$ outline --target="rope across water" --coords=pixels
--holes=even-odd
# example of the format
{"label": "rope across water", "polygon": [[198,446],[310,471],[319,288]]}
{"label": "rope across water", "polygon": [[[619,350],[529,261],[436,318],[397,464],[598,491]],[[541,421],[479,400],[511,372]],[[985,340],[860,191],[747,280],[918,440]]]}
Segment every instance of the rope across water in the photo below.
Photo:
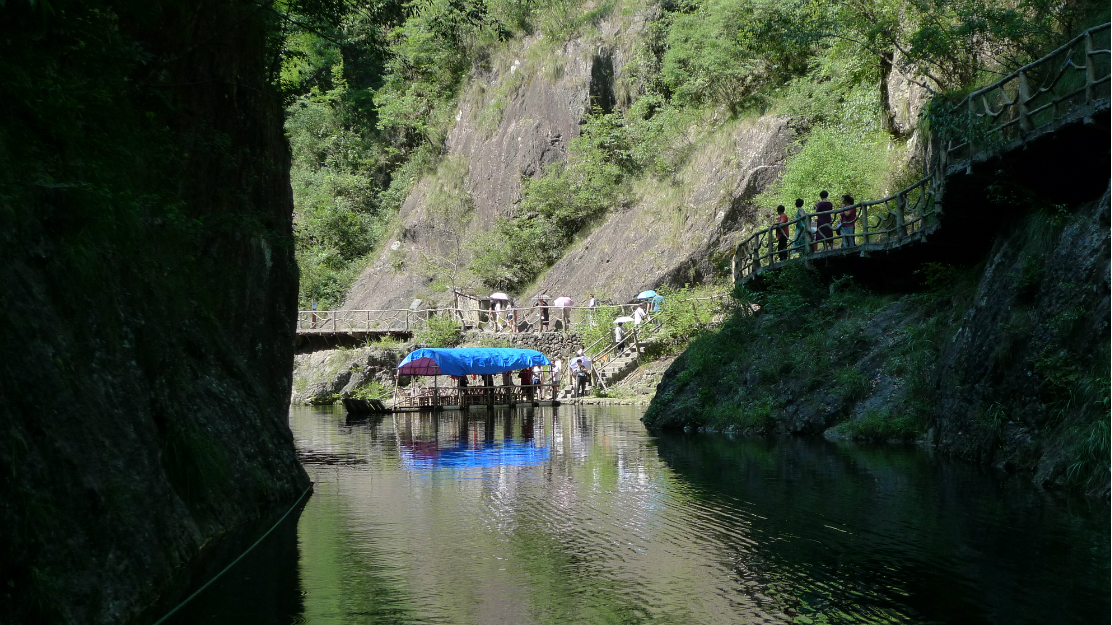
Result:
{"label": "rope across water", "polygon": [[257,546],[279,526],[305,498],[313,489],[313,485],[311,482],[308,487],[280,519],[257,540],[234,560],[177,606],[153,624],[156,625],[161,625],[165,622],[234,566]]}

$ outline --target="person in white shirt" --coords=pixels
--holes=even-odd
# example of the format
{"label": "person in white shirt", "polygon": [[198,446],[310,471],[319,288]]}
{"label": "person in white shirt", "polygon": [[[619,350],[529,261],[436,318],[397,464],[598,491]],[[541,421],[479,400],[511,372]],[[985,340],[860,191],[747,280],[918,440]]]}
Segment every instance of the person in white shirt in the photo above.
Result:
{"label": "person in white shirt", "polygon": [[632,317],[634,321],[634,325],[637,326],[641,325],[647,314],[642,306],[638,306],[633,313]]}

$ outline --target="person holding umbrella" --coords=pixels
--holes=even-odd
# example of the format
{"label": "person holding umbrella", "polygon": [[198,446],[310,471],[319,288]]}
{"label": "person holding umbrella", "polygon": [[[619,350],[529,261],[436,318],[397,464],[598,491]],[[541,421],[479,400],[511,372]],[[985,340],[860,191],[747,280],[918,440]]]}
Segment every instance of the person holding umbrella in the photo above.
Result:
{"label": "person holding umbrella", "polygon": [[570,320],[571,312],[570,307],[573,306],[574,302],[571,298],[564,296],[555,298],[554,305],[560,308],[560,314],[562,326],[562,330],[566,332],[570,329]]}
{"label": "person holding umbrella", "polygon": [[501,331],[502,327],[502,312],[505,308],[508,312],[510,299],[506,293],[500,292],[495,292],[490,295],[489,298],[493,303],[493,308],[495,316],[495,331]]}
{"label": "person holding umbrella", "polygon": [[623,345],[625,337],[625,333],[623,328],[623,324],[634,321],[634,318],[629,316],[619,316],[614,321],[614,342],[618,349],[621,349]]}

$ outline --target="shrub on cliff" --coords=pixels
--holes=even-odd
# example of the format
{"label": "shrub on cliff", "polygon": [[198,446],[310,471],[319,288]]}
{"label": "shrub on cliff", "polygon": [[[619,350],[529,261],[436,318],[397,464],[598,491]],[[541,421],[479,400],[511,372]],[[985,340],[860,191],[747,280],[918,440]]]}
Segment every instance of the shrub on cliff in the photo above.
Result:
{"label": "shrub on cliff", "polygon": [[453,317],[446,315],[433,315],[414,332],[414,343],[436,348],[443,348],[454,347],[462,343],[462,329]]}

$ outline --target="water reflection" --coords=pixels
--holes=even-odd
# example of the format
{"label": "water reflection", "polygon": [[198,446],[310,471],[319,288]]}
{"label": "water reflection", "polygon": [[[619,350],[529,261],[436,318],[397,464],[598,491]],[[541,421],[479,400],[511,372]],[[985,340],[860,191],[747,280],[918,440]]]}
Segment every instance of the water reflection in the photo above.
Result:
{"label": "water reflection", "polygon": [[[922,451],[844,447],[820,441],[754,441],[715,436],[648,436],[634,407],[583,407],[492,412],[397,415],[354,421],[328,409],[293,409],[290,420],[302,458],[317,486],[298,523],[296,572],[300,597],[294,609],[223,621],[242,623],[749,623],[772,622],[882,623],[1101,623],[1109,614],[1108,506],[1071,508],[1020,482],[1001,481],[970,466],[934,458]],[[219,608],[212,608],[208,622],[221,622]]]}

